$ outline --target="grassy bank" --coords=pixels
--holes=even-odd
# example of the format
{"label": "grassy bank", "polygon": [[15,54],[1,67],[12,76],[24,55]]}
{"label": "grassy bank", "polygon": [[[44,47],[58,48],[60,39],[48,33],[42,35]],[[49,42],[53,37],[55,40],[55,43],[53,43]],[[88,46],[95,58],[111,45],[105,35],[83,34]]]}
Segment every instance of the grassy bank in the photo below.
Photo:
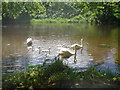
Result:
{"label": "grassy bank", "polygon": [[35,24],[33,23],[88,23],[88,21],[83,18],[82,18],[75,17],[70,19],[64,18],[57,18],[53,19],[49,18],[43,19],[33,19],[32,18],[31,23]]}
{"label": "grassy bank", "polygon": [[12,89],[19,88],[26,88],[30,89],[37,88],[91,88],[89,87],[96,88],[106,87],[113,88],[119,88],[120,82],[120,76],[116,74],[110,73],[112,72],[107,72],[99,70],[99,72],[96,68],[92,67],[90,68],[86,71],[82,72],[78,72],[74,69],[73,68],[69,68],[68,66],[63,64],[62,61],[58,60],[50,60],[53,62],[50,64],[46,64],[46,61],[43,65],[29,66],[28,66],[26,71],[22,71],[18,73],[17,72],[15,73],[3,75],[3,89],[8,88],[14,88]]}

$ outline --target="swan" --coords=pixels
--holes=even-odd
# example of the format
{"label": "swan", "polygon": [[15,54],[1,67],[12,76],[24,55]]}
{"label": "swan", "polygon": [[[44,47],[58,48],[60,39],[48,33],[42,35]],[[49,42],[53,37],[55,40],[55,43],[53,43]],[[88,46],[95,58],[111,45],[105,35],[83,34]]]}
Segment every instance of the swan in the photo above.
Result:
{"label": "swan", "polygon": [[83,39],[81,39],[81,44],[79,45],[80,44],[75,44],[71,45],[71,47],[70,48],[74,50],[76,46],[76,48],[77,50],[81,48],[83,48]]}
{"label": "swan", "polygon": [[40,52],[48,52],[50,55],[50,48],[51,50],[50,46],[48,50],[41,50],[40,46],[39,48],[38,46],[39,52],[40,55]]}
{"label": "swan", "polygon": [[68,58],[73,55],[74,55],[74,54],[70,52],[67,48],[61,48],[59,54],[58,52],[58,56],[61,56],[63,58]]}
{"label": "swan", "polygon": [[38,51],[40,55],[40,49],[39,45],[36,49],[34,46],[30,46],[30,47],[27,48],[30,48],[31,47],[32,51]]}
{"label": "swan", "polygon": [[27,42],[26,43],[28,47],[31,46],[32,46],[32,38],[27,38]]}
{"label": "swan", "polygon": [[34,51],[33,46],[28,46],[27,49],[30,50]]}
{"label": "swan", "polygon": [[[69,46],[67,45],[62,44],[64,45],[57,45],[57,49],[60,50],[64,48],[65,50],[65,48],[68,49],[66,48],[71,49],[70,44]],[[73,46],[73,48],[74,48],[74,47]]]}
{"label": "swan", "polygon": [[68,58],[73,55],[75,55],[76,58],[76,54],[77,50],[75,45],[74,49],[75,47],[74,51],[75,49],[75,53],[70,52],[69,49],[65,48],[61,48],[59,54],[58,52],[58,56],[61,56],[63,58]]}

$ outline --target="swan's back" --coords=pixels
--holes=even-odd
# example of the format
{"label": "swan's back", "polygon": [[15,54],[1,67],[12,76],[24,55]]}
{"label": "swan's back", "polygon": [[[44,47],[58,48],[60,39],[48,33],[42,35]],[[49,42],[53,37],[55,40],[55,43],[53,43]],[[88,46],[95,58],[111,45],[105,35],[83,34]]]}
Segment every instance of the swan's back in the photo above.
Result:
{"label": "swan's back", "polygon": [[78,44],[74,44],[69,48],[76,49],[74,48],[79,49],[83,46]]}
{"label": "swan's back", "polygon": [[74,54],[72,53],[67,49],[65,48],[61,48],[60,52],[59,53],[60,56],[64,58],[68,58]]}

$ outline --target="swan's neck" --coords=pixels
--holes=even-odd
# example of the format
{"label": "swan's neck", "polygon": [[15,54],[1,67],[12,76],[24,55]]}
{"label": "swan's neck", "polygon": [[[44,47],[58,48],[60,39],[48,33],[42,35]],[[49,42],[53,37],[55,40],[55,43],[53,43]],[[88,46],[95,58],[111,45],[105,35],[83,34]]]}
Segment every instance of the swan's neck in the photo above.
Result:
{"label": "swan's neck", "polygon": [[76,59],[76,55],[77,51],[76,46],[74,50],[75,50],[74,56],[75,55],[74,59]]}
{"label": "swan's neck", "polygon": [[81,45],[83,45],[83,39],[81,39]]}
{"label": "swan's neck", "polygon": [[76,57],[77,50],[75,47],[75,55]]}
{"label": "swan's neck", "polygon": [[39,48],[38,46],[39,53],[40,55],[41,50],[40,46]]}
{"label": "swan's neck", "polygon": [[74,63],[76,63],[77,59],[76,61],[76,57],[77,49],[75,47],[75,54],[74,59]]}
{"label": "swan's neck", "polygon": [[52,48],[49,48],[49,55],[50,53],[50,49]]}

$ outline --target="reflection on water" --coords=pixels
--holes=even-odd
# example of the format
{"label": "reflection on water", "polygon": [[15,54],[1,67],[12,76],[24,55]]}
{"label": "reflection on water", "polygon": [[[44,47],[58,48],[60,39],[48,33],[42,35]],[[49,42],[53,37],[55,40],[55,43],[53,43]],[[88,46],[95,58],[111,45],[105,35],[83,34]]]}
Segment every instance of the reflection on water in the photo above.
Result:
{"label": "reflection on water", "polygon": [[[109,67],[110,70],[119,72],[118,71],[120,70],[117,70],[119,66],[116,62],[118,55],[117,50],[118,52],[118,44],[117,39],[118,27],[115,28],[110,26],[99,26],[80,24],[42,24],[38,25],[15,25],[3,27],[3,44],[2,42],[3,50],[2,54],[3,60],[3,73],[10,72],[11,72],[18,69],[18,70],[25,69],[27,65],[31,65],[42,64],[43,63],[45,59],[51,59],[55,58],[58,54],[58,46],[63,45],[69,46],[76,43],[80,44],[80,41],[82,37],[84,39],[83,44],[83,53],[81,54],[79,49],[77,52],[77,58],[76,56],[77,61],[78,62],[74,63],[74,55],[69,58],[62,61],[67,64],[68,64],[68,66],[76,68],[79,70],[81,69],[85,69],[92,65],[97,65],[97,67],[101,68],[105,67]],[[33,50],[29,50],[27,49],[27,45],[25,43],[30,36],[33,40]],[[46,50],[51,47],[50,54],[47,52],[43,52],[39,53],[38,47],[39,47],[43,50]],[[111,46],[110,48],[106,47],[99,47],[100,44],[107,44]]]}

